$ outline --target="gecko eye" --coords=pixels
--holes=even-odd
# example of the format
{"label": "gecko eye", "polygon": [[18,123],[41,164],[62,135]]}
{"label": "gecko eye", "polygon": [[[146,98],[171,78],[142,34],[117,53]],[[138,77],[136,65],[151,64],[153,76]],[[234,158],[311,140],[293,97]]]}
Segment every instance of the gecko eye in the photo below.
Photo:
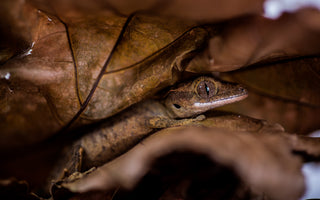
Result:
{"label": "gecko eye", "polygon": [[177,104],[173,104],[174,107],[178,109],[182,107],[181,106]]}
{"label": "gecko eye", "polygon": [[203,98],[207,99],[210,98],[216,94],[216,89],[214,83],[210,81],[204,80],[206,81],[202,81],[198,84],[197,88],[197,92],[200,97]]}

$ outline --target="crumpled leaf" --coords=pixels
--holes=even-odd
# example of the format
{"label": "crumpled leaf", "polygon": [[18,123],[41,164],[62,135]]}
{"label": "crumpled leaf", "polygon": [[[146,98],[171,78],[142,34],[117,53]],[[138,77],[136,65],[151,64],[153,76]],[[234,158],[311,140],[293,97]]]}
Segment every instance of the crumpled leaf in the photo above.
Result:
{"label": "crumpled leaf", "polygon": [[280,123],[289,132],[295,132],[301,134],[307,134],[320,128],[320,121],[319,117],[320,109],[320,95],[319,74],[320,70],[317,64],[319,62],[318,57],[310,57],[312,58],[295,59],[291,61],[285,61],[278,63],[271,63],[257,66],[235,71],[231,73],[225,73],[220,75],[225,79],[241,83],[247,87],[249,91],[249,97],[245,100],[239,103],[225,106],[222,110],[236,112],[256,118],[265,119],[271,122]]}
{"label": "crumpled leaf", "polygon": [[[206,21],[215,21],[227,19],[243,15],[254,14],[261,14],[263,10],[263,1],[249,0],[241,1],[241,2],[234,0],[227,0],[222,2],[217,0],[213,1],[174,0],[170,1],[140,0],[100,0],[92,1],[82,0],[78,1],[74,0],[32,0],[31,2],[36,6],[51,12],[57,12],[60,14],[64,13],[69,10],[86,13],[96,13],[102,10],[106,10],[122,15],[129,15],[136,12],[143,11],[151,12],[156,15],[162,15],[178,17],[189,20]],[[230,5],[234,5],[231,8]]]}
{"label": "crumpled leaf", "polygon": [[279,60],[308,55],[318,55],[320,52],[319,46],[320,42],[319,35],[320,33],[319,12],[312,9],[305,9],[293,14],[286,14],[276,20],[267,19],[261,16],[250,16],[234,19],[222,24],[221,28],[209,41],[208,48],[195,57],[185,70],[195,72],[224,71],[229,71],[253,64],[263,62],[270,62],[270,60]]}
{"label": "crumpled leaf", "polygon": [[320,69],[319,64],[320,62],[319,57],[313,57],[311,58],[295,59],[278,63],[269,64],[248,68],[244,70],[240,70],[230,74],[233,79],[258,93],[277,98],[294,102],[298,104],[303,104],[315,107],[320,107]]}
{"label": "crumpled leaf", "polygon": [[132,189],[145,174],[149,171],[152,164],[157,158],[173,152],[177,152],[190,151],[208,156],[212,161],[223,165],[233,170],[238,174],[242,181],[248,185],[251,189],[259,194],[264,194],[272,199],[298,199],[302,194],[304,190],[304,184],[303,177],[300,170],[301,164],[299,160],[291,154],[289,146],[282,136],[263,134],[259,134],[255,135],[243,132],[230,132],[222,129],[184,128],[174,128],[164,129],[149,137],[125,154],[99,168],[85,177],[72,182],[62,183],[62,186],[74,192],[85,192],[95,190],[107,190],[114,189],[118,187]]}
{"label": "crumpled leaf", "polygon": [[318,118],[320,110],[317,108],[291,102],[281,100],[258,94],[252,91],[249,91],[249,95],[247,99],[242,102],[237,103],[233,105],[227,105],[217,109],[219,110],[236,112],[245,115],[259,119],[265,119],[272,123],[279,123],[284,127],[287,132],[303,134],[308,134],[313,131],[319,129],[319,118]]}
{"label": "crumpled leaf", "polygon": [[221,128],[226,129],[230,131],[237,131],[235,132],[241,131],[253,133],[261,133],[259,134],[267,133],[280,134],[284,132],[285,130],[280,124],[276,123],[271,123],[267,121],[253,118],[238,114],[233,114],[221,112],[214,110],[216,111],[210,111],[205,114],[206,118],[205,120],[195,122],[194,124],[203,126],[211,128]]}
{"label": "crumpled leaf", "polygon": [[[128,25],[123,36],[118,44],[102,79],[82,117],[86,119],[100,119],[108,117],[141,100],[147,96],[166,86],[171,85],[177,80],[177,72],[184,70],[183,60],[187,58],[190,53],[203,45],[206,34],[206,30],[199,28],[192,29],[191,25],[186,24],[181,21],[164,18],[136,15]],[[126,18],[120,18],[113,16],[113,21],[108,17],[104,18],[100,16],[100,24],[96,19],[92,25],[92,19],[76,20],[76,23],[70,20],[66,22],[69,31],[72,48],[74,53],[77,78],[78,95],[81,105],[89,94],[96,79],[119,34],[118,32],[123,25]],[[83,39],[90,36],[90,42]],[[113,22],[118,20],[122,23],[117,24]]]}

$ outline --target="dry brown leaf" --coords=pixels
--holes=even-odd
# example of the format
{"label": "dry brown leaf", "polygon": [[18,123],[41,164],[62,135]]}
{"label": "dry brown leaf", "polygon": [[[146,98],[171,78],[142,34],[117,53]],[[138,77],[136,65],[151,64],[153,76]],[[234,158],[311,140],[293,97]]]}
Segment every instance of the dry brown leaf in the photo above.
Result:
{"label": "dry brown leaf", "polygon": [[319,102],[320,102],[319,68],[317,64],[319,61],[317,56],[312,58],[296,59],[289,61],[285,61],[278,63],[271,63],[248,68],[230,73],[220,74],[226,79],[241,83],[247,87],[249,91],[249,97],[245,100],[236,104],[228,105],[222,108],[222,110],[236,112],[259,119],[265,119],[274,123],[280,123],[289,132],[295,132],[301,134],[307,134],[320,128],[319,114],[320,112]]}
{"label": "dry brown leaf", "polygon": [[62,184],[62,186],[74,192],[85,192],[93,190],[110,190],[118,187],[132,189],[149,170],[155,160],[160,157],[173,152],[190,151],[206,155],[213,161],[228,167],[235,171],[241,178],[252,190],[261,194],[263,193],[272,199],[298,199],[302,194],[304,190],[304,184],[303,177],[300,170],[301,164],[299,160],[291,154],[289,146],[282,136],[260,134],[262,135],[254,135],[247,133],[231,132],[220,129],[189,128],[171,128],[162,130],[143,141],[127,153],[99,168],[90,174],[76,181]]}
{"label": "dry brown leaf", "polygon": [[283,127],[279,124],[275,123],[271,123],[267,121],[253,118],[238,114],[234,114],[219,112],[215,110],[214,111],[210,111],[205,114],[206,115],[206,119],[202,121],[196,122],[195,123],[195,124],[211,128],[221,128],[226,129],[230,131],[237,131],[235,132],[241,131],[253,133],[271,133],[275,134],[279,133],[280,134],[284,132],[285,131]]}
{"label": "dry brown leaf", "polygon": [[302,104],[314,107],[320,107],[320,67],[319,65],[320,61],[319,57],[312,57],[310,58],[306,58],[294,59],[277,63],[272,63],[248,68],[236,71],[230,74],[234,81],[238,82],[258,93],[268,96],[293,102],[297,104]]}
{"label": "dry brown leaf", "polygon": [[[312,10],[303,10],[294,14],[286,14],[276,20],[267,19],[261,16],[250,16],[234,19],[222,24],[221,30],[210,39],[207,49],[196,56],[186,69],[188,71],[197,72],[220,71],[231,71],[252,64],[264,61],[277,60],[308,55],[318,55],[320,52],[319,46],[320,42],[319,37],[319,11]],[[312,24],[307,24],[310,20]]]}
{"label": "dry brown leaf", "polygon": [[267,120],[272,123],[279,123],[284,127],[287,132],[302,134],[308,134],[313,131],[319,129],[319,118],[318,118],[320,110],[319,108],[317,108],[295,103],[281,100],[273,98],[258,94],[252,91],[249,91],[249,95],[247,99],[242,102],[237,103],[233,105],[227,105],[217,110],[230,111],[243,114],[254,118]]}
{"label": "dry brown leaf", "polygon": [[150,12],[156,15],[162,15],[178,17],[184,19],[202,21],[215,21],[227,19],[243,15],[254,14],[261,14],[263,10],[263,1],[247,0],[241,2],[234,0],[227,0],[222,2],[217,0],[213,1],[207,0],[198,1],[188,0],[174,0],[170,1],[142,0],[101,0],[93,1],[83,0],[79,1],[73,0],[53,0],[32,0],[33,4],[50,12],[57,12],[60,14],[67,13],[64,11],[73,11],[87,13],[96,13],[102,10],[116,13],[122,15],[129,15],[135,12],[143,11]]}

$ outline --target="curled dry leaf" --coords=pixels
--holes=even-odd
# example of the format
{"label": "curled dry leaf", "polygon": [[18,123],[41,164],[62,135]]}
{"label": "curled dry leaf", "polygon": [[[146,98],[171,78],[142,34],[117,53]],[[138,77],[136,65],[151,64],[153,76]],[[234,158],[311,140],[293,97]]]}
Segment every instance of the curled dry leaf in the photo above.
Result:
{"label": "curled dry leaf", "polygon": [[230,131],[237,131],[235,132],[241,131],[253,133],[271,133],[275,134],[279,133],[280,134],[284,132],[284,128],[279,124],[275,123],[269,123],[268,121],[255,119],[253,118],[242,115],[238,115],[227,113],[220,112],[216,111],[211,111],[207,113],[206,114],[206,119],[202,121],[195,122],[195,124],[203,126],[210,128],[221,128],[226,129]]}
{"label": "curled dry leaf", "polygon": [[258,94],[252,91],[249,91],[249,96],[244,102],[240,102],[235,105],[229,105],[219,108],[219,110],[236,112],[241,114],[246,115],[259,119],[265,119],[272,123],[279,123],[284,127],[286,131],[294,133],[303,134],[308,134],[313,131],[319,129],[319,118],[316,116],[319,116],[319,108],[312,107],[281,100],[273,98]]}
{"label": "curled dry leaf", "polygon": [[251,190],[260,194],[264,194],[272,199],[298,199],[302,194],[304,190],[304,180],[300,170],[301,166],[299,159],[291,154],[289,146],[282,136],[263,134],[255,135],[243,132],[230,132],[222,129],[192,128],[181,128],[174,128],[164,129],[149,137],[136,146],[127,153],[108,163],[86,176],[73,182],[62,183],[62,186],[74,192],[86,192],[94,190],[107,190],[114,189],[118,187],[130,189],[133,189],[142,177],[146,175],[155,160],[162,156],[166,155],[173,152],[190,151],[208,156],[212,161],[223,165],[233,170]]}
{"label": "curled dry leaf", "polygon": [[[172,84],[177,80],[179,71],[183,71],[185,66],[184,61],[194,54],[192,53],[204,44],[207,34],[206,30],[202,28],[194,28],[180,21],[171,20],[164,18],[135,15],[129,23],[111,58],[110,63],[106,68],[92,99],[81,117],[85,120],[91,120],[104,118],[108,117],[154,93],[162,88]],[[76,85],[81,106],[92,89],[93,85],[97,81],[96,77],[101,71],[106,59],[110,52],[116,38],[111,38],[119,35],[114,33],[116,29],[114,26],[121,28],[124,24],[124,18],[120,18],[122,23],[119,25],[111,24],[109,18],[102,18],[103,25],[96,22],[92,24],[86,19],[83,21],[67,22],[72,47],[74,53],[77,76],[77,81]],[[90,35],[90,41],[83,40],[89,35]]]}
{"label": "curled dry leaf", "polygon": [[[267,19],[261,16],[249,16],[232,20],[222,24],[223,25],[217,34],[210,39],[207,49],[193,59],[186,70],[194,72],[223,71],[231,71],[246,66],[264,61],[277,60],[308,55],[318,55],[320,52],[319,46],[320,42],[319,37],[319,11],[312,10],[303,10],[297,13],[284,15],[276,20]],[[311,26],[308,21],[313,22]]]}
{"label": "curled dry leaf", "polygon": [[231,77],[237,82],[241,83],[256,92],[265,95],[293,102],[297,104],[304,104],[313,107],[320,107],[320,57],[308,57],[306,58],[298,58],[277,63],[271,63],[247,68],[244,70],[239,70],[230,74]]}
{"label": "curled dry leaf", "polygon": [[299,58],[288,61],[283,61],[279,63],[272,63],[256,66],[249,67],[243,70],[238,70],[231,73],[225,73],[220,77],[238,82],[246,86],[249,91],[249,97],[244,101],[231,105],[226,106],[221,110],[237,112],[256,118],[265,119],[271,122],[281,123],[288,132],[295,132],[301,134],[307,134],[320,128],[320,121],[319,117],[320,109],[320,82],[319,78],[320,70],[318,57],[310,57],[308,58]]}
{"label": "curled dry leaf", "polygon": [[[263,1],[249,0],[241,1],[241,2],[234,0],[227,0],[222,2],[218,0],[210,1],[206,0],[202,1],[184,0],[161,1],[153,0],[99,0],[93,1],[83,0],[79,1],[73,0],[54,0],[56,1],[48,0],[30,0],[34,5],[43,9],[45,9],[49,12],[57,12],[60,14],[64,14],[68,11],[72,10],[78,12],[89,13],[95,13],[102,10],[116,13],[120,15],[129,15],[136,12],[143,11],[150,12],[156,15],[162,15],[178,17],[187,20],[194,20],[203,22],[223,20],[238,16],[252,14],[261,14],[263,10]],[[234,5],[231,8],[230,5]]]}

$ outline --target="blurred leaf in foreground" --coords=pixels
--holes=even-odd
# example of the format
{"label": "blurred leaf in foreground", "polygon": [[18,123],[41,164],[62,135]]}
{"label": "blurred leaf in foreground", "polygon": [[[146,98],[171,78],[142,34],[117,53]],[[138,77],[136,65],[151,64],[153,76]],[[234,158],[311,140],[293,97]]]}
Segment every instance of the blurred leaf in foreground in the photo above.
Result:
{"label": "blurred leaf in foreground", "polygon": [[171,128],[162,130],[143,141],[127,153],[101,167],[89,174],[75,181],[62,183],[62,186],[74,192],[86,192],[94,190],[111,190],[120,187],[124,189],[134,189],[139,182],[148,172],[152,172],[152,163],[159,158],[174,152],[191,152],[207,156],[211,161],[217,165],[225,167],[233,171],[240,179],[239,188],[243,182],[250,190],[253,194],[260,195],[264,194],[272,199],[298,199],[302,194],[304,190],[304,184],[303,177],[300,170],[301,166],[301,162],[291,154],[290,147],[281,135],[267,134],[251,134],[244,132],[230,132],[224,129],[186,128],[179,128]]}

